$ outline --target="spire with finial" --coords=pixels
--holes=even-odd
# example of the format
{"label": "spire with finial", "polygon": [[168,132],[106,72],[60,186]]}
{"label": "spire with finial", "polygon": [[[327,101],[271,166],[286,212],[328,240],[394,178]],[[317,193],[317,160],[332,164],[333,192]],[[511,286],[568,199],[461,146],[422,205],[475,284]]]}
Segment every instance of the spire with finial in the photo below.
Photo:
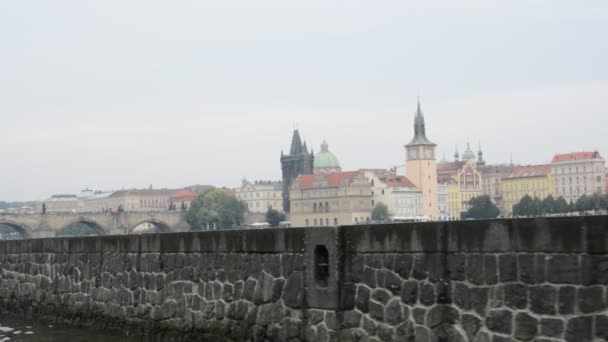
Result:
{"label": "spire with finial", "polygon": [[293,133],[292,142],[291,144],[290,155],[297,155],[301,154],[302,150],[302,144],[298,129],[295,129]]}
{"label": "spire with finial", "polygon": [[321,145],[321,152],[327,152],[329,151],[328,146],[328,142],[327,144],[326,140],[323,140],[322,144]]}
{"label": "spire with finial", "polygon": [[417,106],[417,110],[415,115],[414,126],[414,133],[415,133],[414,137],[408,145],[409,146],[422,145],[426,145],[437,146],[426,137],[425,122],[423,114],[421,108],[419,99],[418,97]]}
{"label": "spire with finial", "polygon": [[455,147],[455,151],[454,158],[456,162],[459,161],[459,154],[457,144]]}
{"label": "spire with finial", "polygon": [[481,147],[481,143],[479,141],[478,144],[478,157],[477,164],[481,166],[485,165],[485,162],[483,158],[483,152]]}
{"label": "spire with finial", "polygon": [[306,141],[304,141],[302,149],[304,154],[308,154],[308,150],[307,146]]}

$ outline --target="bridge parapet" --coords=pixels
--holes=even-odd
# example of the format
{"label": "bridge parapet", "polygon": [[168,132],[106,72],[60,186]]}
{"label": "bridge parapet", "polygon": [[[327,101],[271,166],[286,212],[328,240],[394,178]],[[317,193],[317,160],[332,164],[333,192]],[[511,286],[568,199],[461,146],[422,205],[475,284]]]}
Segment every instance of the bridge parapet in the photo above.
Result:
{"label": "bridge parapet", "polygon": [[54,237],[56,233],[61,231],[76,223],[83,223],[91,227],[100,235],[110,235],[129,234],[138,224],[147,223],[157,225],[162,232],[173,232],[186,231],[190,228],[185,219],[185,213],[179,212],[123,212],[121,213],[69,213],[29,214],[4,214],[0,215],[0,224],[5,224],[14,228],[25,237],[30,238],[41,238]]}

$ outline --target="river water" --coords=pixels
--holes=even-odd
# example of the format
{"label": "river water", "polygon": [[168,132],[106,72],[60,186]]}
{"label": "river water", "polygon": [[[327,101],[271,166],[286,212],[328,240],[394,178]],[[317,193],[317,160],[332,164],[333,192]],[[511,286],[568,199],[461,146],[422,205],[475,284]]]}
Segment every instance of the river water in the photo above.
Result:
{"label": "river water", "polygon": [[127,342],[140,341],[140,339],[132,337],[124,337],[119,333],[72,327],[72,326],[54,324],[27,320],[22,317],[0,314],[0,342],[100,342]]}

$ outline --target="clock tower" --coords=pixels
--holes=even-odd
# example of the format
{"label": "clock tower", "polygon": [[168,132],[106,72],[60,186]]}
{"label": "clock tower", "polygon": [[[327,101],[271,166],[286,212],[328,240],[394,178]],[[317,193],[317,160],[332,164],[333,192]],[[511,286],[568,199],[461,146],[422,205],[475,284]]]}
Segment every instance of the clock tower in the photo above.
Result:
{"label": "clock tower", "polygon": [[415,116],[414,129],[414,138],[405,146],[406,152],[406,176],[411,181],[422,191],[422,214],[434,220],[438,219],[439,210],[438,203],[437,168],[435,153],[436,144],[432,142],[426,137],[424,117],[421,110],[419,101],[418,99],[417,111]]}

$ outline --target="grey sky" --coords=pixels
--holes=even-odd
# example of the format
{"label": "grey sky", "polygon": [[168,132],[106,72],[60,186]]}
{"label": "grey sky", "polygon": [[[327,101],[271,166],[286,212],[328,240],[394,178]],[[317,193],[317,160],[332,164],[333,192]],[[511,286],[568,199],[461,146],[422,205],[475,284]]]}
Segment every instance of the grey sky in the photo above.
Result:
{"label": "grey sky", "polygon": [[451,158],[456,144],[481,142],[489,162],[508,162],[511,152],[516,162],[537,163],[549,161],[553,153],[595,149],[608,156],[608,43],[608,1],[379,1],[213,1],[35,0],[31,1],[0,1],[0,200],[42,199],[54,193],[75,193],[84,187],[107,190],[134,187],[178,187],[196,183],[235,186],[243,179],[280,179],[280,148],[288,149],[294,122],[298,124],[306,141],[317,150],[324,137],[345,168],[382,167],[403,164],[403,146],[411,137],[416,96],[420,92],[429,137],[439,144],[439,152]]}

